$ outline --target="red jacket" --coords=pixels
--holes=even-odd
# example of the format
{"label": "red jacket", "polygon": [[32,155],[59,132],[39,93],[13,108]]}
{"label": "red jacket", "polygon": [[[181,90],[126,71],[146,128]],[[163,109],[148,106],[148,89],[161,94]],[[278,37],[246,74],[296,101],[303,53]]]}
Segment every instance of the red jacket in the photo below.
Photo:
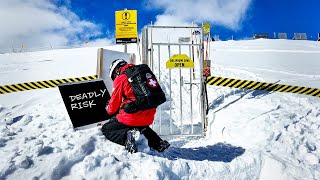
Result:
{"label": "red jacket", "polygon": [[[141,110],[135,113],[129,114],[119,107],[123,107],[123,105],[133,100],[135,100],[135,98],[131,85],[129,84],[127,76],[123,74],[124,70],[131,66],[134,66],[134,64],[128,64],[121,68],[121,74],[117,77],[115,79],[113,85],[113,90],[110,101],[109,102],[107,110],[108,114],[114,114],[120,109],[119,113],[116,116],[119,122],[131,126],[148,126],[153,123],[154,119],[154,116],[156,112],[156,108],[154,108],[146,110]],[[127,100],[124,100],[124,96],[127,97]]]}

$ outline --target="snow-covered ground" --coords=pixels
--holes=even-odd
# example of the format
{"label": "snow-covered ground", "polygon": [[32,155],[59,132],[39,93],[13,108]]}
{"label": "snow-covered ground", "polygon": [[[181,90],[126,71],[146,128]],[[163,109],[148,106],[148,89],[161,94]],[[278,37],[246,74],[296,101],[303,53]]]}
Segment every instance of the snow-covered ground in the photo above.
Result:
{"label": "snow-covered ground", "polygon": [[[258,91],[251,91],[229,88],[208,86],[209,101],[208,130],[205,138],[174,138],[170,140],[171,148],[163,154],[149,150],[142,137],[138,144],[139,152],[131,155],[126,152],[123,147],[106,140],[98,128],[74,131],[60,94],[58,88],[27,91],[0,95],[0,179],[149,179],[285,179],[319,179],[320,175],[320,98],[296,94]],[[261,81],[320,88],[320,42],[281,40],[250,40],[248,41],[223,41],[211,43],[212,75],[235,78]],[[0,54],[0,85],[42,80],[92,75],[96,73],[97,48],[80,48],[13,54]],[[114,50],[123,51],[123,46],[109,46],[104,48]],[[138,54],[136,45],[130,45],[129,51]]]}

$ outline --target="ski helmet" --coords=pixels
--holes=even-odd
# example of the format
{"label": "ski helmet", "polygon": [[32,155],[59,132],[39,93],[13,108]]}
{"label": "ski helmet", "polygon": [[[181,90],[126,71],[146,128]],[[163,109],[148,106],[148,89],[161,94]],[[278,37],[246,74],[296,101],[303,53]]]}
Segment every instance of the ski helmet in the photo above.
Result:
{"label": "ski helmet", "polygon": [[116,75],[119,75],[119,69],[127,64],[127,62],[125,60],[121,59],[117,59],[113,61],[110,66],[109,71],[109,76],[113,81],[116,77]]}

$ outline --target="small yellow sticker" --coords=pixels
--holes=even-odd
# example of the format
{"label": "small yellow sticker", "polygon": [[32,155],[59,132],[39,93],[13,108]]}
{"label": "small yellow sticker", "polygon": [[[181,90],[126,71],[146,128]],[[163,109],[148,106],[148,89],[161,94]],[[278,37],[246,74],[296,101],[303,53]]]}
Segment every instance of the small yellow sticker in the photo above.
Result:
{"label": "small yellow sticker", "polygon": [[176,54],[172,56],[166,63],[166,68],[194,68],[194,62],[185,54]]}

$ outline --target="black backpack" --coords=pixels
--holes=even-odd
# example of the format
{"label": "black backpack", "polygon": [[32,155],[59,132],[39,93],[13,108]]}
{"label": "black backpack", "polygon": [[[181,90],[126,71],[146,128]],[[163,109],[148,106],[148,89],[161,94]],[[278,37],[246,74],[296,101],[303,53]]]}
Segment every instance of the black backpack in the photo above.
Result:
{"label": "black backpack", "polygon": [[153,108],[157,108],[160,105],[166,101],[165,93],[164,93],[159,84],[155,76],[149,67],[145,64],[139,64],[141,65],[137,65],[127,68],[124,72],[124,73],[127,77],[130,84],[133,90],[136,100],[124,105],[123,108],[126,113],[134,113],[140,110],[145,110]]}

